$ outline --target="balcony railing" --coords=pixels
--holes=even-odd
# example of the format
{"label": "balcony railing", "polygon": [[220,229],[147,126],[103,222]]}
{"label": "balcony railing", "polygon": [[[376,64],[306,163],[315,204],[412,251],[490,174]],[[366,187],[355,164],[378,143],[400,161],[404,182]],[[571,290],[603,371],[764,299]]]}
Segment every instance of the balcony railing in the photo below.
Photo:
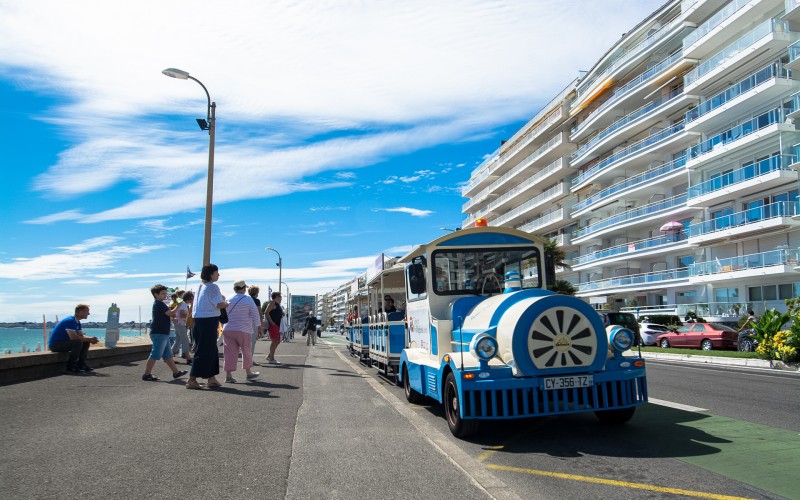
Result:
{"label": "balcony railing", "polygon": [[699,65],[693,70],[684,76],[684,86],[688,87],[702,77],[737,55],[763,38],[773,33],[790,31],[789,25],[786,21],[775,19],[770,19],[762,23],[742,37],[721,51]]}
{"label": "balcony railing", "polygon": [[602,159],[583,172],[572,180],[572,186],[576,186],[599,171],[604,169],[615,163],[668,139],[684,130],[685,125],[682,121],[666,129],[651,135],[629,146],[622,151],[613,154]]}
{"label": "balcony railing", "polygon": [[691,276],[696,276],[714,274],[718,274],[753,269],[759,269],[776,266],[789,265],[797,266],[798,259],[797,250],[775,250],[759,253],[698,263],[691,264],[689,268]]}
{"label": "balcony railing", "polygon": [[553,222],[563,219],[564,215],[564,209],[560,208],[544,215],[532,221],[516,227],[516,229],[527,232],[532,232]]}
{"label": "balcony railing", "polygon": [[596,116],[600,114],[614,102],[635,88],[642,84],[682,58],[682,51],[680,50],[672,54],[621,87],[616,89],[612,95],[589,115],[585,120],[570,132],[577,133]]}
{"label": "balcony railing", "polygon": [[672,245],[688,240],[682,232],[669,234],[619,245],[576,257],[573,261],[574,266],[586,264],[602,259],[629,253],[655,249]]}
{"label": "balcony railing", "polygon": [[695,108],[686,112],[685,117],[687,123],[691,122],[718,108],[728,102],[732,100],[762,84],[777,78],[791,78],[791,72],[787,70],[780,64],[773,64],[751,75],[729,88],[705,101]]}
{"label": "balcony railing", "polygon": [[573,208],[573,218],[575,212],[582,210],[597,202],[612,196],[624,190],[631,188],[635,186],[649,183],[663,176],[685,167],[686,163],[686,157],[684,155],[668,163],[646,171],[642,173],[619,182],[575,204]]}
{"label": "balcony railing", "polygon": [[798,202],[778,202],[737,212],[710,220],[696,223],[689,226],[687,230],[689,238],[702,236],[716,232],[777,218],[790,217],[794,216],[798,214]]}
{"label": "balcony railing", "polygon": [[788,49],[788,62],[793,62],[800,57],[800,40],[790,45]]}
{"label": "balcony railing", "polygon": [[681,279],[688,279],[690,274],[688,269],[675,269],[656,272],[638,274],[587,282],[579,284],[578,292],[584,292],[635,285],[645,285],[652,284],[656,285],[660,282]]}
{"label": "balcony railing", "polygon": [[599,133],[591,140],[574,153],[572,155],[572,159],[578,158],[595,145],[616,131],[633,122],[649,114],[678,96],[682,95],[682,88],[673,90],[668,96],[647,104],[627,115],[621,118]]}
{"label": "balcony railing", "polygon": [[782,122],[784,114],[782,108],[775,108],[761,114],[739,125],[714,136],[709,139],[689,148],[687,151],[690,161],[713,151],[715,147],[731,143],[739,140],[757,131],[774,124]]}
{"label": "balcony railing", "polygon": [[684,50],[692,45],[742,8],[752,2],[752,0],[733,0],[727,5],[699,26],[691,33],[683,39],[682,45]]}
{"label": "balcony railing", "polygon": [[778,170],[793,171],[789,166],[795,162],[795,155],[776,155],[753,164],[745,166],[734,171],[708,180],[699,184],[688,187],[688,196],[690,199],[705,195],[720,190],[729,186],[755,179],[759,177]]}
{"label": "balcony railing", "polygon": [[555,170],[554,166],[561,166],[556,164],[558,161],[551,164],[540,171],[530,176],[508,191],[491,202],[488,206],[488,210],[493,210],[508,200],[516,196],[520,193],[543,181]]}
{"label": "balcony railing", "polygon": [[624,223],[659,213],[673,208],[677,206],[685,205],[687,200],[687,195],[684,193],[679,195],[618,214],[579,229],[573,233],[573,238],[579,238],[609,227],[618,224]]}
{"label": "balcony railing", "polygon": [[496,224],[501,225],[538,205],[542,204],[546,200],[564,193],[564,184],[560,183],[552,187],[501,216],[496,219]]}

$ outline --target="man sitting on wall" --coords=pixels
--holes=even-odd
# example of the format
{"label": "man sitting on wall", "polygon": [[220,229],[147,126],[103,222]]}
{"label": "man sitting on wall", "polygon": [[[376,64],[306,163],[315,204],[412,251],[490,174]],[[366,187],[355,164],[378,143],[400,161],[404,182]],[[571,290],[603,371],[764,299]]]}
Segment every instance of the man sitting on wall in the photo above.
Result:
{"label": "man sitting on wall", "polygon": [[90,314],[90,307],[85,304],[76,305],[74,316],[68,316],[59,321],[51,333],[48,342],[49,349],[54,352],[70,352],[66,372],[73,373],[88,372],[94,370],[86,364],[86,359],[90,345],[100,342],[97,337],[85,337],[79,320],[87,319]]}

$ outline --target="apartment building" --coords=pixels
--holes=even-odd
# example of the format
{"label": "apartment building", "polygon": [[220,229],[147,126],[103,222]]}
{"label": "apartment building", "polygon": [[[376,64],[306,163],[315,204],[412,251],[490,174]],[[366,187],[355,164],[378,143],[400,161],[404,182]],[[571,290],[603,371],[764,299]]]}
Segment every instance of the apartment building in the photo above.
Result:
{"label": "apartment building", "polygon": [[759,312],[772,307],[785,309],[783,299],[800,295],[798,190],[800,98],[800,0],[671,0],[630,30],[586,72],[572,82],[474,171],[461,194],[469,200],[463,205],[464,227],[485,216],[491,225],[510,226],[557,240],[571,262],[571,268],[559,269],[559,277],[574,283],[578,295],[598,307],[649,314],[696,314],[712,321],[733,321],[750,307]]}

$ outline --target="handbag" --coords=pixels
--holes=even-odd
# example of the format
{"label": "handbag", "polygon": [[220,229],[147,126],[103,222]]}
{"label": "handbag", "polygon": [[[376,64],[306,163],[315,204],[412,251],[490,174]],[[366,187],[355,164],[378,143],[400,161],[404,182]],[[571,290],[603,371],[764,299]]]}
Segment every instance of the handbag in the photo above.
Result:
{"label": "handbag", "polygon": [[229,320],[227,312],[225,308],[221,309],[220,308],[220,313],[219,320],[220,324],[227,324]]}

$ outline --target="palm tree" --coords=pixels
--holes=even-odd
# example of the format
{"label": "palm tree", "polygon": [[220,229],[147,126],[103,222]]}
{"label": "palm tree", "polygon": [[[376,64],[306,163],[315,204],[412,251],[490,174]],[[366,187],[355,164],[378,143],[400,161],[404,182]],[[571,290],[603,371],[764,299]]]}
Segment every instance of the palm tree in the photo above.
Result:
{"label": "palm tree", "polygon": [[557,241],[553,239],[549,239],[544,245],[545,253],[550,253],[553,258],[554,265],[558,267],[562,267],[568,270],[571,270],[571,265],[566,262],[566,258],[564,250],[560,247],[558,245]]}
{"label": "palm tree", "polygon": [[573,284],[566,280],[559,280],[554,281],[554,284],[549,286],[547,289],[558,294],[574,296],[577,290]]}

